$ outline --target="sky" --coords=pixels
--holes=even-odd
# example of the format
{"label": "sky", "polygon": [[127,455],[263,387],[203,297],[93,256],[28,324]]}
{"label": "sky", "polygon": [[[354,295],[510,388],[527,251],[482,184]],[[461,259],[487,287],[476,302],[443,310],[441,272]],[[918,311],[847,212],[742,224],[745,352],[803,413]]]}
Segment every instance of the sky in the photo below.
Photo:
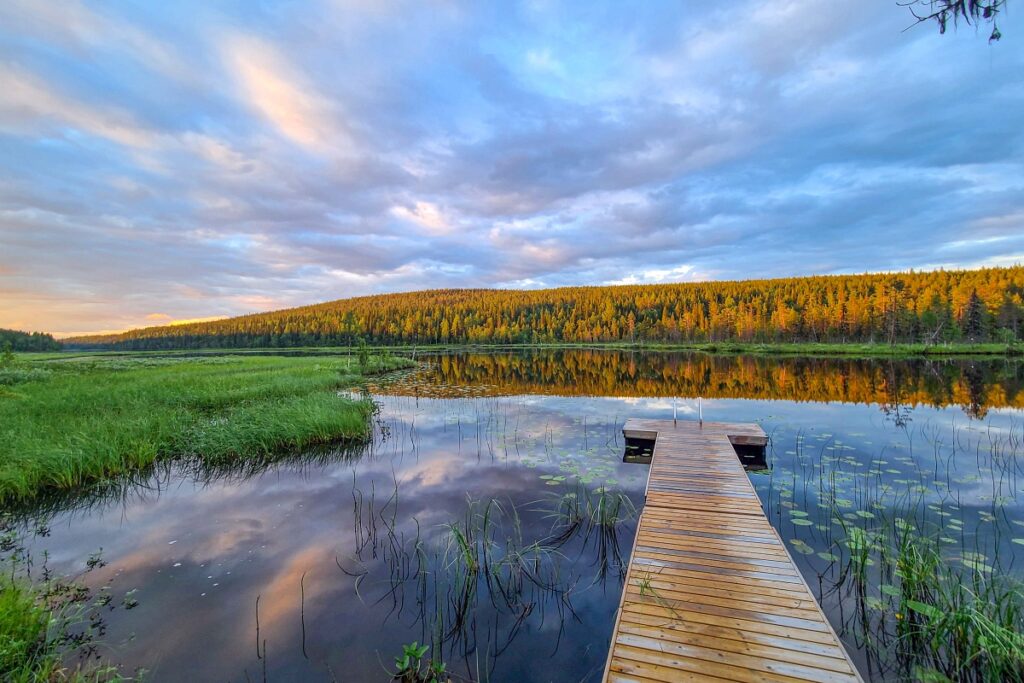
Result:
{"label": "sky", "polygon": [[0,4],[0,327],[47,331],[62,336],[256,312],[372,293],[447,287],[529,288],[1005,265],[1024,263],[1024,9],[1010,1],[998,44],[970,26],[940,36],[934,25],[917,25],[897,0],[682,3],[315,0],[308,2],[97,2],[6,0]]}

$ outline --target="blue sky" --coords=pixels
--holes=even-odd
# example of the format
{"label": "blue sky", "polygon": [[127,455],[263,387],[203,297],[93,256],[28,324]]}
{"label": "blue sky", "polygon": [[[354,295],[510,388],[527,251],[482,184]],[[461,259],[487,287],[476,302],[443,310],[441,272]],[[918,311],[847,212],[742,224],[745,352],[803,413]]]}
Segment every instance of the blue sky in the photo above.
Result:
{"label": "blue sky", "polygon": [[0,6],[0,326],[70,334],[252,312],[370,293],[441,287],[524,287],[738,278],[1024,263],[1024,20],[1014,2],[1001,22],[1003,42],[991,45],[971,26],[941,37],[931,24],[906,30],[912,18],[894,0],[697,3],[409,2],[52,2],[5,0]]}

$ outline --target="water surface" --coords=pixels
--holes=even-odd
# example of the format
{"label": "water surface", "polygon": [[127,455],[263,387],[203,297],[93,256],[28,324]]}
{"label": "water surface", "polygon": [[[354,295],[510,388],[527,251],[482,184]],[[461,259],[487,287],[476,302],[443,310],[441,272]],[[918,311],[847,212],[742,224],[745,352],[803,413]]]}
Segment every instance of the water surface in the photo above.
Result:
{"label": "water surface", "polygon": [[867,596],[852,589],[847,570],[851,528],[870,534],[897,518],[935,527],[947,549],[947,560],[1002,574],[1024,575],[1024,483],[1019,460],[1024,374],[1019,361],[790,359],[587,351],[546,351],[421,357],[422,366],[371,387],[380,406],[373,442],[364,447],[297,455],[261,472],[212,473],[179,463],[101,496],[68,500],[34,514],[30,529],[44,523],[48,533],[30,538],[32,552],[59,572],[81,572],[89,555],[101,548],[107,565],[85,575],[96,586],[110,581],[115,595],[131,592],[138,606],[110,610],[102,654],[128,671],[143,666],[154,681],[295,680],[386,680],[403,643],[432,642],[456,680],[527,681],[599,681],[635,527],[633,508],[641,507],[648,466],[623,463],[622,423],[629,417],[695,419],[759,422],[772,437],[765,471],[750,474],[767,512],[863,673],[879,680],[898,677],[898,667],[885,658],[883,577],[877,577]]}

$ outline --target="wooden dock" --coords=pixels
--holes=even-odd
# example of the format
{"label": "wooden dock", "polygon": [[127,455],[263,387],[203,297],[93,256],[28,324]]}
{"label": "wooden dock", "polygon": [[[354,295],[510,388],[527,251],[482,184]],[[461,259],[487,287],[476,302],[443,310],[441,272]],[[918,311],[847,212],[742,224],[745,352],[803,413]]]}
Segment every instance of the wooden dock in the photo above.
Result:
{"label": "wooden dock", "polygon": [[862,681],[777,533],[768,521],[733,446],[763,446],[768,438],[758,425],[641,420],[631,419],[624,426],[625,437],[656,440],[646,493],[603,680],[616,682],[739,681]]}

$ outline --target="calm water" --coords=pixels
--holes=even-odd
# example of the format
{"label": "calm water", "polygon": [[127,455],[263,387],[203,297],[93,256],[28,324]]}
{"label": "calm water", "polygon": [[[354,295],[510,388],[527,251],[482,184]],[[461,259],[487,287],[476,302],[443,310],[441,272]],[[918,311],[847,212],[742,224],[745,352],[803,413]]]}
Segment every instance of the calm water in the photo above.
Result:
{"label": "calm water", "polygon": [[386,681],[403,644],[415,641],[435,644],[457,680],[526,681],[592,681],[600,679],[633,534],[648,467],[622,463],[621,423],[629,416],[671,419],[674,402],[682,418],[695,418],[699,404],[706,420],[760,422],[772,438],[766,471],[750,474],[767,512],[864,673],[880,680],[896,676],[885,656],[887,618],[883,575],[875,576],[868,594],[856,593],[845,570],[851,542],[906,519],[942,537],[948,560],[981,571],[1024,576],[1024,448],[1019,444],[1024,413],[1024,364],[1007,361],[908,362],[716,357],[702,355],[569,351],[534,353],[465,354],[422,359],[422,367],[371,387],[380,406],[373,443],[357,450],[304,454],[257,473],[209,473],[175,466],[103,497],[70,501],[36,515],[29,528],[44,524],[49,532],[30,538],[31,551],[58,572],[77,573],[99,548],[107,565],[85,575],[87,581],[139,601],[131,610],[114,601],[101,654],[130,670],[143,666],[155,681],[328,680]]}

